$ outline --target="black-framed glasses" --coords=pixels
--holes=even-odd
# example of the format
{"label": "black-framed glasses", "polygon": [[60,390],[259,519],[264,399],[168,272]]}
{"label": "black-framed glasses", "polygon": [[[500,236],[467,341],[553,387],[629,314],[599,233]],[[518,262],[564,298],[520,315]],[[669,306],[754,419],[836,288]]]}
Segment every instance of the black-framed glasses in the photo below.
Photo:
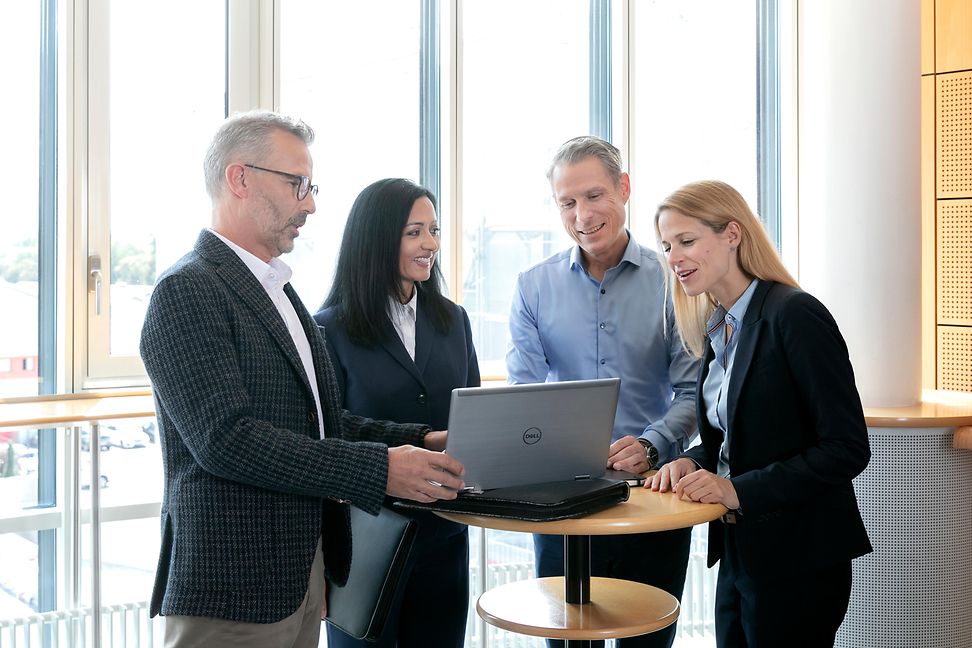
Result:
{"label": "black-framed glasses", "polygon": [[266,168],[251,164],[244,164],[243,166],[257,170],[272,173],[288,178],[293,182],[296,189],[296,196],[298,201],[304,200],[309,193],[316,197],[318,191],[318,185],[311,185],[309,177],[301,175],[293,174],[277,170]]}

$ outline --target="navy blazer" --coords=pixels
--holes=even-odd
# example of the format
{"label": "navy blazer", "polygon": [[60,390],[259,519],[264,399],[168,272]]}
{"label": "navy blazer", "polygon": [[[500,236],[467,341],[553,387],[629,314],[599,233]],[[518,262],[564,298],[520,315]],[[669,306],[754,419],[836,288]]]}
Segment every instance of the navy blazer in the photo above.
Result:
{"label": "navy blazer", "polygon": [[397,335],[377,346],[369,347],[352,342],[344,325],[333,308],[324,309],[313,317],[325,329],[328,346],[341,390],[343,407],[359,415],[405,423],[423,423],[437,430],[446,430],[448,423],[451,393],[454,388],[480,386],[480,377],[477,356],[473,345],[470,322],[464,308],[452,303],[453,322],[447,334],[440,334],[434,329],[427,313],[420,306],[417,310],[415,360],[411,358]]}
{"label": "navy blazer", "polygon": [[[233,250],[205,229],[192,251],[161,275],[153,292],[142,331],[140,352],[154,389],[166,483],[161,510],[161,550],[150,609],[151,615],[191,615],[257,623],[275,622],[295,612],[305,595],[318,538],[323,536],[324,564],[330,579],[345,583],[351,559],[348,501],[373,514],[380,510],[387,482],[387,445],[420,444],[428,427],[392,424],[351,415],[341,408],[337,382],[320,331],[289,284],[284,287],[307,336],[317,376],[307,376],[291,336],[265,290]],[[310,380],[317,381],[327,439],[320,439],[320,426]]]}
{"label": "navy blazer", "polygon": [[[818,569],[871,552],[851,480],[866,468],[870,455],[866,425],[846,345],[832,316],[818,300],[797,288],[760,280],[746,312],[735,355],[727,402],[727,425],[730,435],[729,457],[731,481],[739,498],[741,515],[735,531],[742,565],[752,577],[784,577],[790,573]],[[698,419],[702,444],[683,453],[708,471],[716,472],[723,433],[709,424],[701,391],[714,352],[707,343],[697,386]],[[709,565],[716,563],[723,551],[722,522],[710,524]]]}

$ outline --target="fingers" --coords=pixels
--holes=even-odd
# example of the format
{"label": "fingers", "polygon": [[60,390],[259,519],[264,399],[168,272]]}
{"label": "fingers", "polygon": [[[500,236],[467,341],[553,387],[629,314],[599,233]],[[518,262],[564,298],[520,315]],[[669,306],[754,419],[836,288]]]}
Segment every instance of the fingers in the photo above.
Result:
{"label": "fingers", "polygon": [[681,458],[664,465],[659,470],[653,477],[650,483],[652,490],[662,492],[666,492],[670,490],[675,491],[677,485],[683,477],[696,471],[696,464],[690,460],[685,458]]}
{"label": "fingers", "polygon": [[[641,446],[634,437],[627,435],[612,443],[609,449],[608,466],[617,469],[622,469],[615,466],[616,463],[625,459],[634,456],[635,450],[640,450],[643,456],[645,451],[641,450]],[[637,448],[632,447],[637,445]]]}
{"label": "fingers", "polygon": [[[685,476],[678,480],[674,492],[682,498],[680,499],[705,503],[720,503],[729,506],[731,500],[735,500],[735,492],[729,481],[705,470],[698,470]],[[739,502],[736,500],[736,508]]]}
{"label": "fingers", "polygon": [[645,472],[649,467],[643,447],[633,436],[625,436],[612,444],[609,450],[608,467],[618,470],[622,470],[635,473]]}
{"label": "fingers", "polygon": [[452,474],[450,475],[460,476],[464,474],[464,466],[455,458],[442,453],[430,453],[429,463],[437,469]]}
{"label": "fingers", "polygon": [[465,484],[459,476],[465,472],[462,464],[455,459],[446,455],[410,446],[402,446],[388,449],[388,477],[386,492],[392,496],[426,502],[443,499],[454,499]]}
{"label": "fingers", "polygon": [[427,449],[433,451],[444,451],[446,446],[447,434],[447,430],[442,431],[431,431],[426,434],[423,440],[423,446]]}
{"label": "fingers", "polygon": [[673,468],[672,464],[666,464],[653,475],[650,481],[646,481],[645,488],[649,488],[654,491],[661,492],[666,492],[673,487],[673,475],[672,477]]}

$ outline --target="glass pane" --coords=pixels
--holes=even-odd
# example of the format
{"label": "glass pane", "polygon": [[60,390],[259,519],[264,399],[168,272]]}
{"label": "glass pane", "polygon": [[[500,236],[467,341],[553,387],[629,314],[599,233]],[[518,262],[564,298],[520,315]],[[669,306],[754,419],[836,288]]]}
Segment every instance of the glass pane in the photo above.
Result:
{"label": "glass pane", "polygon": [[[168,267],[190,249],[200,229],[210,226],[211,204],[205,192],[202,165],[207,144],[225,115],[225,3],[180,0],[163,4],[119,3],[110,4],[110,232],[111,236],[110,351],[112,355],[135,355],[147,301],[158,272]],[[189,46],[173,46],[173,38]]]}
{"label": "glass pane", "polygon": [[[384,177],[404,177],[419,180],[419,98],[420,4],[398,0],[369,0],[358,2],[327,2],[288,0],[281,8],[280,111],[303,119],[317,132],[317,141],[311,149],[314,160],[314,180],[320,187],[316,212],[302,229],[293,252],[283,259],[294,268],[293,286],[311,312],[315,312],[329,289],[344,224],[354,198],[367,185]],[[348,26],[367,26],[349,30]]]}
{"label": "glass pane", "polygon": [[[159,554],[161,539],[159,517],[101,523],[101,581],[103,606],[115,606],[141,604],[146,602],[151,596]],[[90,605],[91,577],[90,561],[91,551],[91,525],[82,525],[82,597],[84,605]],[[110,486],[103,491],[103,496],[111,490]]]}
{"label": "glass pane", "polygon": [[[136,420],[132,419],[106,423],[99,428],[99,445],[100,451],[99,482],[102,488],[100,504],[104,507],[162,501],[163,481],[161,451],[154,419]],[[90,431],[84,427],[81,431],[81,479],[82,489],[87,490],[91,489],[90,454],[91,446]]]}
{"label": "glass pane", "polygon": [[9,153],[0,157],[0,175],[3,179],[4,195],[0,215],[4,233],[0,240],[0,301],[5,312],[17,315],[0,318],[0,397],[38,394],[38,212],[40,57],[40,9],[34,2],[12,4],[4,9],[4,18],[0,23],[0,76],[8,89],[14,90],[16,100],[0,101],[0,123],[7,124],[4,149]]}
{"label": "glass pane", "polygon": [[[41,561],[38,554],[38,534],[35,530],[0,534],[0,621],[34,614],[40,610],[41,599],[40,588]],[[0,520],[17,518],[38,507],[38,479],[39,471],[38,430],[20,430],[16,431],[0,431]]]}
{"label": "glass pane", "polygon": [[[34,614],[37,608],[39,573],[36,533],[32,532],[0,534],[0,553],[3,557],[3,567],[0,571],[0,620],[7,620]],[[5,485],[6,480],[0,480],[0,484]]]}
{"label": "glass pane", "polygon": [[[634,115],[634,196],[643,214],[653,214],[655,204],[686,182],[704,179],[720,179],[736,187],[755,209],[757,197],[756,122],[757,88],[757,2],[753,0],[699,0],[691,3],[658,1],[639,3],[635,12]],[[651,245],[654,236],[643,234],[641,243]]]}
{"label": "glass pane", "polygon": [[[753,0],[700,0],[691,3],[651,2],[639,3],[636,8],[633,76],[634,124],[632,183],[636,209],[647,229],[640,236],[641,244],[652,245],[654,240],[651,218],[658,202],[684,183],[704,179],[722,179],[737,188],[754,208],[757,200],[757,3]],[[713,645],[714,622],[713,601],[717,571],[705,568],[707,540],[703,525],[695,528],[675,647]]]}
{"label": "glass pane", "polygon": [[[151,596],[160,546],[159,519],[153,518],[101,523],[101,576],[102,644],[113,647],[162,645],[164,618],[149,619],[148,602]],[[92,568],[91,561],[91,524],[84,524],[81,529],[82,583],[82,606],[91,607]],[[90,639],[91,625],[88,619],[86,629]]]}
{"label": "glass pane", "polygon": [[505,375],[505,358],[509,306],[517,273],[570,244],[552,203],[550,187],[545,174],[555,150],[568,138],[588,133],[589,97],[589,0],[470,0],[463,4],[463,98],[462,164],[463,174],[462,303],[470,315],[476,347],[483,376]]}

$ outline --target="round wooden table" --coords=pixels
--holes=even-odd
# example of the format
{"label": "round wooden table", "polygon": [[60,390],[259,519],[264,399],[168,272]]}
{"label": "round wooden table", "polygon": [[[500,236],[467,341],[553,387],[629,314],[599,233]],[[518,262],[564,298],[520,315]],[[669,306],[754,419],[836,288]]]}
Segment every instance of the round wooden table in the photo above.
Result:
{"label": "round wooden table", "polygon": [[717,519],[727,511],[722,505],[684,502],[667,493],[657,493],[638,486],[632,487],[628,501],[585,517],[548,522],[537,522],[473,515],[439,512],[440,516],[459,523],[492,529],[543,534],[560,534],[565,536],[565,577],[532,579],[508,584],[490,590],[481,595],[477,604],[477,613],[493,626],[528,635],[566,640],[569,647],[589,646],[591,640],[635,636],[659,630],[675,622],[679,612],[678,601],[667,592],[645,584],[610,578],[590,578],[590,536],[654,532],[683,528]]}

